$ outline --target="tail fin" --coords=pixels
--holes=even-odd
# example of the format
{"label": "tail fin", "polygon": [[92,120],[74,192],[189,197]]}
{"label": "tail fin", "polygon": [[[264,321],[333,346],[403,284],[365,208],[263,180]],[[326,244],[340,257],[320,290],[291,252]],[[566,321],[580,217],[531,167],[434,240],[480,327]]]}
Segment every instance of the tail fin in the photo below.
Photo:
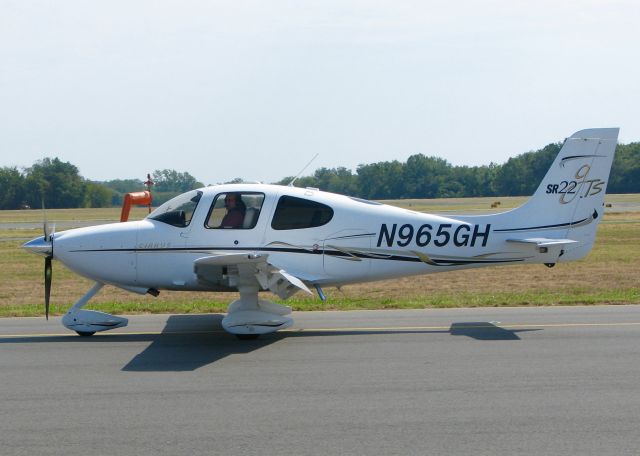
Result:
{"label": "tail fin", "polygon": [[513,210],[496,216],[493,232],[505,234],[511,242],[532,242],[542,246],[554,243],[560,247],[558,261],[570,261],[584,257],[591,249],[595,238],[596,230],[604,209],[604,197],[614,156],[619,129],[615,128],[585,129],[576,133],[566,140],[562,148],[534,195],[522,206]]}

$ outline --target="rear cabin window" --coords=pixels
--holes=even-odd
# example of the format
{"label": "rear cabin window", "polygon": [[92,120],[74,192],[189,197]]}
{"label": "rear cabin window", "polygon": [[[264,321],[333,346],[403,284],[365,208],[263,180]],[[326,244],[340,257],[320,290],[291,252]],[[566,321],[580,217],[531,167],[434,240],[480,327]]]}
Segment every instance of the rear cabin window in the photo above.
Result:
{"label": "rear cabin window", "polygon": [[286,230],[301,229],[317,227],[324,225],[332,219],[334,213],[331,207],[324,204],[309,200],[290,196],[281,196],[278,202],[271,225],[274,230]]}

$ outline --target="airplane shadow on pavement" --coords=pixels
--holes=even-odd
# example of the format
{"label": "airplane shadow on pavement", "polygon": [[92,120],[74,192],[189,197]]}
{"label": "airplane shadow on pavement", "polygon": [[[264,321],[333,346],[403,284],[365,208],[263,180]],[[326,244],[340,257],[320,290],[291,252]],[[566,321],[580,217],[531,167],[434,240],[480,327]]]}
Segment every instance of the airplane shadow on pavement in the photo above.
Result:
{"label": "airplane shadow on pavement", "polygon": [[517,333],[535,331],[542,329],[506,329],[489,322],[466,322],[454,323],[447,329],[372,329],[318,330],[308,329],[280,332],[264,335],[255,340],[240,340],[223,330],[221,324],[224,315],[216,314],[200,314],[196,315],[174,315],[169,317],[161,333],[128,333],[97,334],[89,338],[56,335],[46,336],[0,337],[0,344],[23,343],[68,343],[79,344],[86,343],[151,342],[148,346],[124,366],[121,370],[132,372],[171,372],[192,371],[230,356],[250,353],[277,342],[290,338],[315,337],[329,337],[395,334],[448,334],[483,341],[514,341],[521,340]]}
{"label": "airplane shadow on pavement", "polygon": [[449,330],[450,334],[456,336],[466,336],[478,340],[494,341],[507,340],[521,340],[517,333],[524,332],[538,331],[541,329],[506,329],[489,322],[467,322],[463,323],[453,323]]}
{"label": "airplane shadow on pavement", "polygon": [[520,340],[518,332],[536,331],[539,329],[505,329],[488,322],[453,323],[448,330],[361,330],[320,331],[308,330],[276,333],[264,335],[255,340],[239,340],[234,336],[223,331],[221,325],[222,315],[179,315],[169,317],[165,328],[146,349],[131,360],[122,370],[127,371],[153,371],[157,372],[168,371],[192,371],[232,355],[249,353],[287,338],[329,336],[396,334],[410,333],[415,334],[437,333],[444,334],[448,333],[455,336],[466,336],[476,340],[491,341],[507,341]]}
{"label": "airplane shadow on pavement", "polygon": [[156,336],[148,347],[129,362],[122,370],[127,371],[147,371],[151,372],[174,371],[192,371],[232,355],[251,352],[275,342],[280,339],[273,337],[264,337],[254,340],[242,341],[222,329],[221,322],[225,315],[213,314],[202,315],[175,315],[168,318],[166,325],[161,334]]}

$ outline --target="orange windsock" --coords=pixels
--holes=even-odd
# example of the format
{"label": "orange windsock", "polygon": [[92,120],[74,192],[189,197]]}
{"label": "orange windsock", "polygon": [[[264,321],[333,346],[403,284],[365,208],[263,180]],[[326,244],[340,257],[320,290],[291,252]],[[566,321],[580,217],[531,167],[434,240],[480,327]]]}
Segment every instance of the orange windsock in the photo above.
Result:
{"label": "orange windsock", "polygon": [[132,192],[125,194],[122,208],[120,221],[124,222],[128,220],[130,211],[132,205],[151,205],[152,199],[151,193],[148,191],[141,191],[139,192]]}

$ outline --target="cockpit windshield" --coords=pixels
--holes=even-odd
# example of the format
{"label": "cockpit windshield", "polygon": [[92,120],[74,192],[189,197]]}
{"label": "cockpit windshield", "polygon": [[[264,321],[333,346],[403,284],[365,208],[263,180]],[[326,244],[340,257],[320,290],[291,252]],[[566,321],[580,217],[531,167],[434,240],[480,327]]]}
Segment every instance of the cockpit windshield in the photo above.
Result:
{"label": "cockpit windshield", "polygon": [[174,226],[182,228],[188,226],[193,216],[195,210],[202,195],[201,191],[195,190],[190,192],[180,195],[166,202],[153,211],[147,218],[159,221]]}

